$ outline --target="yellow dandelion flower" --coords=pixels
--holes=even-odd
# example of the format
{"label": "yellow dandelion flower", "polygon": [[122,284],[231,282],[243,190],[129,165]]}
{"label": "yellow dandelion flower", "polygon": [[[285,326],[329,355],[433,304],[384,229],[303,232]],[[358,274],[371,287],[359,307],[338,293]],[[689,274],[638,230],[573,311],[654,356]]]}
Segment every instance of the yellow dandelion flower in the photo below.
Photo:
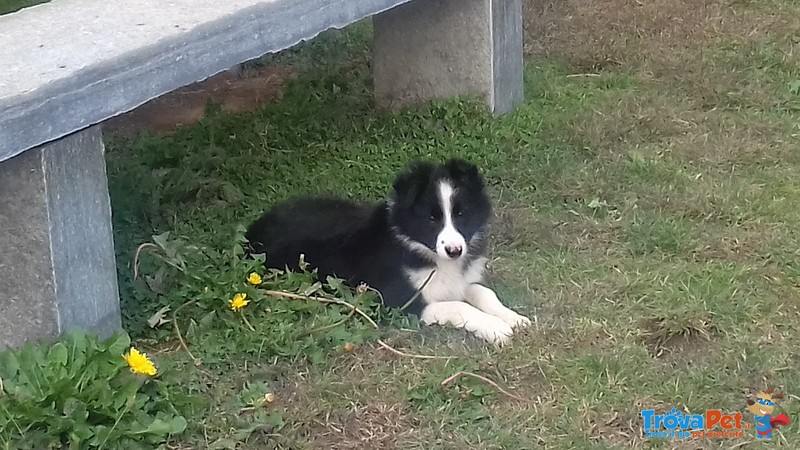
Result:
{"label": "yellow dandelion flower", "polygon": [[262,282],[262,278],[258,273],[254,272],[252,273],[251,273],[247,279],[248,283],[252,284],[253,285],[260,285]]}
{"label": "yellow dandelion flower", "polygon": [[246,293],[237,293],[229,303],[230,307],[233,311],[238,311],[245,307],[249,302],[249,300],[246,300]]}
{"label": "yellow dandelion flower", "polygon": [[142,353],[134,348],[132,346],[128,353],[123,356],[132,373],[154,376],[157,374],[157,370],[152,361],[150,361],[146,354]]}

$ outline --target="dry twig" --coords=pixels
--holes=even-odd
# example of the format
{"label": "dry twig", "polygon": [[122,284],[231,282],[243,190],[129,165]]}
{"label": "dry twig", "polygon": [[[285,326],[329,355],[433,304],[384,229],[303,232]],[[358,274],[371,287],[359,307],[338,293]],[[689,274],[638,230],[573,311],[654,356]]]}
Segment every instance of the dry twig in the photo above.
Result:
{"label": "dry twig", "polygon": [[133,266],[133,280],[138,280],[139,259],[141,252],[147,248],[151,248],[159,252],[161,249],[160,247],[154,244],[150,243],[143,243],[136,249],[134,257]]}
{"label": "dry twig", "polygon": [[375,329],[379,328],[376,322],[360,309],[348,302],[341,300],[337,300],[291,293],[287,292],[272,290],[267,290],[263,292],[267,295],[299,300],[311,300],[326,304],[336,304],[348,307],[367,320]]}
{"label": "dry twig", "polygon": [[514,399],[518,401],[527,403],[529,400],[523,398],[510,393],[501,387],[495,382],[487,378],[480,375],[469,372],[461,371],[449,377],[441,382],[441,386],[446,386],[456,380],[463,377],[468,377],[476,379],[489,385],[508,397]]}
{"label": "dry twig", "polygon": [[138,279],[139,263],[140,253],[146,249],[154,250],[150,253],[158,257],[167,264],[182,272],[184,271],[184,269],[168,258],[163,255],[164,249],[157,245],[152,243],[142,243],[137,249],[134,256],[133,270],[134,274],[133,280]]}
{"label": "dry twig", "polygon": [[365,283],[361,283],[356,289],[357,292],[361,292],[362,288],[364,291],[368,290],[373,292],[378,296],[380,300],[382,305],[385,305],[385,302],[381,292],[378,290],[370,286]]}
{"label": "dry twig", "polygon": [[403,352],[394,348],[387,344],[383,341],[379,339],[377,342],[380,346],[396,354],[401,356],[422,359],[445,359],[447,360],[455,358],[451,356],[442,356],[428,355],[412,354]]}
{"label": "dry twig", "polygon": [[421,295],[422,291],[430,281],[434,275],[437,269],[432,269],[431,271],[422,284],[411,298],[402,305],[399,310],[402,312],[406,310],[417,298]]}
{"label": "dry twig", "polygon": [[177,319],[177,315],[178,311],[187,306],[195,302],[194,299],[186,302],[174,310],[172,315],[173,317],[172,321],[177,336],[179,340],[181,345],[187,353],[192,359],[195,366],[200,366],[200,360],[193,355],[189,349],[181,333],[178,323]]}

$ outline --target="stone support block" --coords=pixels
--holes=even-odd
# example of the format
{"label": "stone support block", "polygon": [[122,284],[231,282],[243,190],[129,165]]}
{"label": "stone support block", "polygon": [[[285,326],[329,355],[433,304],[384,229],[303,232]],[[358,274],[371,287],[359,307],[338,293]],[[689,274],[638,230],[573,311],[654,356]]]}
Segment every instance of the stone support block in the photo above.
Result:
{"label": "stone support block", "polygon": [[476,95],[484,101],[493,114],[498,115],[511,111],[523,98],[522,0],[415,0],[374,16],[374,80],[376,104],[392,110],[435,99]]}
{"label": "stone support block", "polygon": [[0,163],[0,283],[0,350],[42,337],[57,337],[74,326],[98,333],[103,339],[121,327],[120,308],[103,142],[99,127],[93,127],[30,150]]}

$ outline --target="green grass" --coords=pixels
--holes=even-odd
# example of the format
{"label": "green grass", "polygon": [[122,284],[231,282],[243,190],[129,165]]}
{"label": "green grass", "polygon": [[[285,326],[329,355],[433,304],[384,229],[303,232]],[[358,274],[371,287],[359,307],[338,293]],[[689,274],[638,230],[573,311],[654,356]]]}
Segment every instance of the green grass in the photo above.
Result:
{"label": "green grass", "polygon": [[[329,35],[266,62],[299,68],[280,102],[243,116],[212,109],[202,122],[165,136],[108,137],[108,166],[126,329],[157,352],[160,362],[176,369],[188,391],[201,397],[189,410],[190,432],[175,441],[185,446],[240,448],[574,448],[673,447],[676,441],[642,441],[641,408],[745,411],[745,394],[768,384],[790,394],[781,404],[796,423],[800,410],[793,393],[797,388],[798,262],[800,193],[796,139],[800,131],[799,93],[789,88],[800,76],[797,60],[784,56],[798,36],[789,27],[800,10],[793,2],[777,2],[778,24],[765,36],[706,32],[699,45],[677,31],[670,42],[657,41],[661,52],[644,52],[654,41],[620,42],[591,28],[599,44],[583,50],[581,58],[591,58],[595,48],[612,49],[620,61],[590,75],[569,51],[554,46],[547,58],[528,58],[525,75],[526,101],[514,113],[493,119],[471,98],[440,101],[395,114],[377,111],[372,104],[369,71],[369,26]],[[372,202],[387,194],[393,175],[413,157],[440,159],[452,156],[468,157],[482,167],[497,207],[489,280],[504,301],[537,320],[506,349],[489,348],[458,331],[384,321],[379,336],[410,353],[455,357],[450,360],[426,360],[387,353],[359,326],[343,326],[344,337],[315,343],[313,359],[302,349],[260,352],[257,339],[221,327],[189,338],[189,346],[204,362],[197,368],[175,342],[171,327],[152,330],[143,321],[163,306],[181,304],[174,282],[162,279],[160,294],[131,279],[131,263],[136,246],[165,231],[216,249],[230,247],[237,226],[247,224],[271,203],[295,194],[328,192]],[[482,374],[531,402],[520,404],[479,381],[465,379],[443,388],[440,381],[461,370]],[[757,3],[719,3],[721,14],[746,22],[767,16]],[[243,395],[273,391],[278,399],[258,415],[242,411]],[[795,422],[770,444],[795,449],[800,443]],[[648,68],[676,61],[694,61],[680,77]],[[742,441],[696,441],[700,447],[725,448],[754,438],[750,434]],[[364,336],[354,352],[341,352],[336,343]],[[314,327],[308,315],[300,311],[289,327]],[[736,73],[736,78],[698,76],[702,73]],[[201,320],[186,310],[180,323]]]}

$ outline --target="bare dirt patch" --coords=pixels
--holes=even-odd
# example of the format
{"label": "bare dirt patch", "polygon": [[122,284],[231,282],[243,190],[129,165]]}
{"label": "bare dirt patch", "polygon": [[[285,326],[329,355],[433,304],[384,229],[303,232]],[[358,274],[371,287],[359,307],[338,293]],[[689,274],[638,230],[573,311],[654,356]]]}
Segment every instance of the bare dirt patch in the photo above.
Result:
{"label": "bare dirt patch", "polygon": [[293,77],[293,73],[289,68],[272,66],[225,71],[200,82],[189,85],[156,98],[129,112],[107,120],[104,124],[104,131],[122,133],[136,133],[147,130],[158,133],[168,133],[180,127],[198,122],[202,119],[210,102],[219,104],[223,110],[237,113],[252,112],[267,103],[279,100],[282,96],[286,82]]}
{"label": "bare dirt patch", "polygon": [[653,358],[672,357],[678,356],[689,361],[701,359],[702,355],[708,351],[712,344],[713,329],[689,328],[680,332],[674,332],[665,327],[663,319],[649,319],[644,322],[645,331],[642,336],[642,341],[647,347],[648,351]]}

